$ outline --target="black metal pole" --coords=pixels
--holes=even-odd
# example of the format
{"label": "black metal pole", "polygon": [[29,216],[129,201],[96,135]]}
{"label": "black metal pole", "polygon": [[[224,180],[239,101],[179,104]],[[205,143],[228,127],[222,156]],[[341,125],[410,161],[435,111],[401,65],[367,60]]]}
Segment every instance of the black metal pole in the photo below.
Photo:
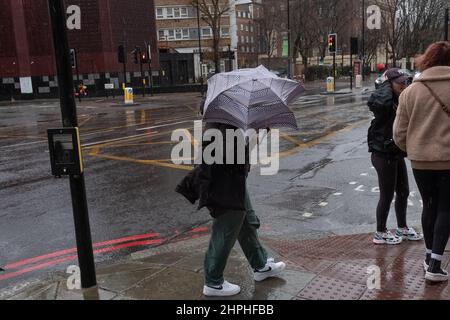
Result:
{"label": "black metal pole", "polygon": [[333,88],[335,92],[336,90],[336,52],[334,52],[333,55],[333,80],[334,78],[333,84]]}
{"label": "black metal pole", "polygon": [[[70,62],[70,54],[66,29],[65,10],[63,0],[48,0],[51,21],[56,64],[58,75],[58,80],[62,118],[64,127],[78,127],[75,100],[73,90],[73,81],[72,70]],[[81,274],[81,283],[83,288],[88,288],[96,286],[96,276],[89,220],[84,178],[83,174],[70,176],[70,186],[72,198],[73,216],[74,214],[76,240],[78,257]]]}
{"label": "black metal pole", "polygon": [[145,81],[145,77],[143,71],[142,54],[141,52],[140,55],[140,68],[141,78],[143,89],[143,97],[145,97],[145,88],[146,90]]}
{"label": "black metal pole", "polygon": [[365,64],[365,27],[366,21],[365,16],[366,18],[365,0],[362,0],[362,46],[362,79],[364,82],[365,78],[364,70]]}
{"label": "black metal pole", "polygon": [[292,67],[291,62],[292,64],[291,51],[291,35],[290,16],[290,0],[286,0],[287,2],[287,15],[288,41],[288,78],[291,79],[292,75],[292,71],[291,69]]}
{"label": "black metal pole", "polygon": [[78,57],[78,53],[76,49],[74,49],[74,56],[75,60],[76,68],[77,79],[76,90],[78,92],[78,96],[80,103],[82,100],[82,99],[79,88],[80,82],[79,65]]}
{"label": "black metal pole", "polygon": [[153,87],[152,70],[152,63],[150,58],[148,63],[149,69],[149,81],[150,95],[153,96]]}
{"label": "black metal pole", "polygon": [[200,18],[200,11],[199,4],[198,0],[197,1],[197,20],[198,38],[199,58],[199,67],[200,75],[201,93],[202,97],[204,94],[204,82],[202,69],[203,63],[202,47],[201,40]]}
{"label": "black metal pole", "polygon": [[444,29],[445,27],[444,34],[444,39],[445,41],[449,41],[449,9],[447,8],[445,12],[445,18]]}
{"label": "black metal pole", "polygon": [[350,87],[352,91],[353,89],[353,43],[351,38],[350,40],[351,44],[349,45],[351,46],[350,53]]}

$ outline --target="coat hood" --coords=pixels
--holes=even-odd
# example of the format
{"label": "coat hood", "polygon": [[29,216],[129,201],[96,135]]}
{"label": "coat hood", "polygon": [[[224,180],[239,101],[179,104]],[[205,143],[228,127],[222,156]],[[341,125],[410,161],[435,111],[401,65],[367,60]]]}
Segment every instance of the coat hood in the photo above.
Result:
{"label": "coat hood", "polygon": [[450,81],[450,66],[438,66],[427,69],[423,72],[419,77],[414,80],[414,82],[433,81]]}

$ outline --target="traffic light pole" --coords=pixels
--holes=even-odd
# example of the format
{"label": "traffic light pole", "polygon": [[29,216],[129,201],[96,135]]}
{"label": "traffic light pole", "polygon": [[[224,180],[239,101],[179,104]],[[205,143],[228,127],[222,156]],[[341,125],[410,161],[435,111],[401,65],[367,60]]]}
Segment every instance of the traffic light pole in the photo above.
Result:
{"label": "traffic light pole", "polygon": [[364,75],[365,67],[365,30],[366,18],[365,20],[366,15],[365,4],[365,0],[362,0],[362,42],[361,47],[362,51],[362,55],[361,59],[362,63],[362,72],[361,72],[363,82],[365,79],[365,73]]}
{"label": "traffic light pole", "polygon": [[444,39],[445,41],[449,41],[449,9],[447,8],[445,12],[445,18],[444,29],[445,27],[444,35]]}
{"label": "traffic light pole", "polygon": [[[73,90],[73,79],[66,27],[64,0],[48,0],[51,22],[59,88],[62,118],[64,127],[78,127],[75,100]],[[84,289],[96,286],[96,275],[90,228],[87,201],[85,187],[84,174],[70,176],[70,185],[76,237],[78,258],[81,275],[81,284]]]}
{"label": "traffic light pole", "polygon": [[145,82],[145,77],[143,71],[143,65],[142,56],[140,55],[141,56],[140,59],[140,70],[142,82],[143,88],[143,97],[145,97],[145,91],[146,87]]}
{"label": "traffic light pole", "polygon": [[333,85],[333,90],[336,91],[336,52],[334,52],[333,55],[333,80],[334,78]]}

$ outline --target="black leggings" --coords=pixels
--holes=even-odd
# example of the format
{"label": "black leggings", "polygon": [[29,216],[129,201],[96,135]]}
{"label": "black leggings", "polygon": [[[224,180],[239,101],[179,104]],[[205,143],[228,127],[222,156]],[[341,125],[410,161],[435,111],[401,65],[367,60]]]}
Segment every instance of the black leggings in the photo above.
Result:
{"label": "black leggings", "polygon": [[372,153],[372,163],[376,170],[378,175],[380,194],[380,199],[377,208],[377,232],[385,232],[387,228],[387,221],[392,201],[394,197],[394,192],[396,195],[395,208],[398,227],[401,228],[406,228],[407,224],[406,220],[409,191],[408,175],[405,161],[403,158],[399,159],[387,159],[376,153]]}
{"label": "black leggings", "polygon": [[423,206],[422,223],[426,248],[439,255],[443,255],[450,235],[450,170],[442,171],[437,171],[419,170],[413,169],[414,175],[423,200]]}

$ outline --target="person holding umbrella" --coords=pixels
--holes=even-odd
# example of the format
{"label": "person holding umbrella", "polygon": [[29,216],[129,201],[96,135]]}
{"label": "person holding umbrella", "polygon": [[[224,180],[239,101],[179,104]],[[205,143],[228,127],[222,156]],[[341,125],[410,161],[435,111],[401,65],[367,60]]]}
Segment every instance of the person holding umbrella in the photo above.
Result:
{"label": "person holding umbrella", "polygon": [[[252,207],[246,180],[250,170],[249,157],[250,152],[248,142],[246,148],[246,162],[240,165],[237,160],[232,164],[208,164],[204,163],[195,168],[178,186],[176,191],[180,193],[193,203],[199,200],[199,209],[206,206],[214,219],[211,232],[211,237],[204,261],[204,273],[205,279],[203,295],[213,297],[224,297],[239,294],[241,290],[240,286],[226,281],[223,274],[231,251],[237,240],[253,270],[254,281],[260,281],[280,275],[287,265],[283,262],[275,262],[273,258],[269,258],[266,250],[259,240],[258,233],[260,221]],[[209,80],[207,97],[202,109],[207,130],[212,129],[219,130],[225,138],[227,130],[267,129],[276,126],[289,126],[297,128],[295,117],[286,105],[303,92],[303,88],[297,82],[278,78],[263,67],[248,69],[218,74]],[[239,149],[230,150],[227,141],[223,141],[223,156],[233,151],[236,158]],[[203,149],[207,148],[211,142],[204,142]]]}

